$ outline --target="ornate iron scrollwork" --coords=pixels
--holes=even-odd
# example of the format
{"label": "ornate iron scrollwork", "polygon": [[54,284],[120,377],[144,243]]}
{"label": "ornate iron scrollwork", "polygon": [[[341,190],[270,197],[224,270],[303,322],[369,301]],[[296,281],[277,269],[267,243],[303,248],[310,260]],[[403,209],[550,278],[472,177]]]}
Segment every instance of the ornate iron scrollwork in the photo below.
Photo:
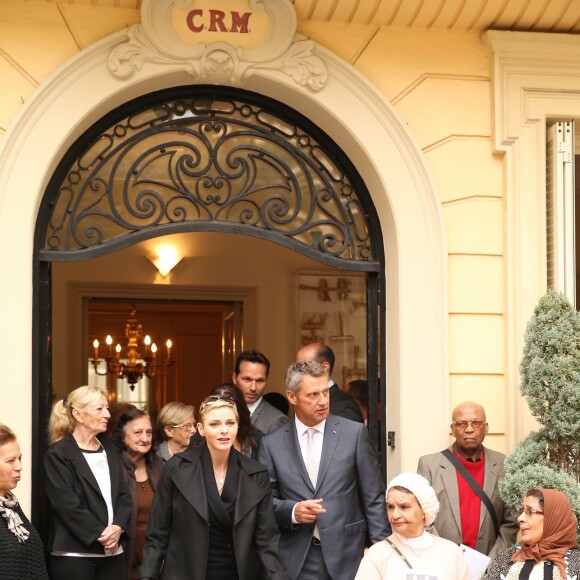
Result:
{"label": "ornate iron scrollwork", "polygon": [[285,244],[327,263],[362,270],[375,270],[376,260],[372,249],[367,215],[359,194],[342,167],[315,138],[295,123],[280,117],[275,111],[239,100],[219,97],[211,100],[206,96],[170,100],[125,117],[101,132],[69,166],[53,201],[42,255],[48,260],[59,260],[58,253],[98,255],[102,246],[124,240],[123,246],[157,234],[181,231],[230,231],[250,233]]}

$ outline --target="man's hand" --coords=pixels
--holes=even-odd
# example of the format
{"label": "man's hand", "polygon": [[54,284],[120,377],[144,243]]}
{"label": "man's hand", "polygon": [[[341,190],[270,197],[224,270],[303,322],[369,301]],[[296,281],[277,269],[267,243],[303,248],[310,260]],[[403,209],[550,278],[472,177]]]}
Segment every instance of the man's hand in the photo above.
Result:
{"label": "man's hand", "polygon": [[296,504],[294,514],[295,519],[300,523],[312,523],[316,521],[317,516],[326,512],[326,511],[322,506],[323,499],[304,500]]}

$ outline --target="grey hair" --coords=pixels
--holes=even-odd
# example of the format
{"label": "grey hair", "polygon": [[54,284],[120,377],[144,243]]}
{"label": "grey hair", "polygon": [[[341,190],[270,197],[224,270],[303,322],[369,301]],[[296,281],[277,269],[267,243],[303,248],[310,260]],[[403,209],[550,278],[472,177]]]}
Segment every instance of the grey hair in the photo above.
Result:
{"label": "grey hair", "polygon": [[326,373],[321,364],[315,361],[298,361],[288,367],[285,378],[285,388],[296,395],[301,385],[304,376],[308,376],[317,377],[326,376]]}

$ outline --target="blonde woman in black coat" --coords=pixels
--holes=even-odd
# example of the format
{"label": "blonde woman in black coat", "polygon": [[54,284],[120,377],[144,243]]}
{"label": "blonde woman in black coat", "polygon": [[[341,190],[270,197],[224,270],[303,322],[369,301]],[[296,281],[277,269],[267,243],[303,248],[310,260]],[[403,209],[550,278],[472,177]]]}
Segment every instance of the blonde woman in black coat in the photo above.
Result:
{"label": "blonde woman in black coat", "polygon": [[237,452],[233,446],[237,436],[238,418],[235,402],[228,398],[212,396],[205,399],[200,408],[200,421],[198,429],[204,440],[200,446],[174,456],[166,464],[157,487],[149,520],[140,573],[141,579],[236,580],[287,580],[288,576],[278,554],[279,531],[274,516],[269,478],[265,467]]}
{"label": "blonde woman in black coat", "polygon": [[51,580],[125,580],[125,559],[122,545],[126,540],[125,533],[132,513],[132,502],[117,451],[111,444],[98,438],[107,428],[109,413],[106,392],[96,387],[83,386],[76,389],[54,406],[49,425],[50,446],[45,456],[46,491],[52,509],[48,543],[49,561],[49,573]]}

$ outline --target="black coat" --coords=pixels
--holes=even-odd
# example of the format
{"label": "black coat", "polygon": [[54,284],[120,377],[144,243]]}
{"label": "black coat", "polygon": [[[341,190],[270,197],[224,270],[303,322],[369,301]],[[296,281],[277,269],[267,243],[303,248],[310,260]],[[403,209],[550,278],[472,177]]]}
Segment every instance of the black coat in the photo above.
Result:
{"label": "black coat", "polygon": [[360,423],[364,423],[364,419],[358,405],[350,395],[340,390],[339,386],[336,383],[329,388],[329,411],[334,415],[346,418]]}
{"label": "black coat", "polygon": [[[166,463],[156,490],[148,524],[147,535],[140,570],[140,578],[160,578],[166,580],[205,580],[209,541],[209,508],[204,483],[201,457],[202,447],[197,447],[176,455]],[[262,578],[272,580],[287,580],[288,576],[278,554],[279,533],[272,505],[272,497],[268,473],[264,466],[232,450],[236,454],[239,468],[239,477],[234,514],[234,547],[238,572],[240,580],[247,580],[249,560],[252,550],[256,551],[262,565]]]}
{"label": "black coat", "polygon": [[[104,547],[97,540],[108,524],[108,513],[106,504],[96,480],[81,450],[72,435],[68,436],[50,446],[44,460],[46,475],[46,491],[52,509],[48,545],[48,552],[57,551],[104,554]],[[112,523],[119,526],[125,531],[128,527],[132,511],[132,502],[118,454],[112,445],[107,442],[102,442],[106,452],[110,472],[112,501],[114,517]]]}

